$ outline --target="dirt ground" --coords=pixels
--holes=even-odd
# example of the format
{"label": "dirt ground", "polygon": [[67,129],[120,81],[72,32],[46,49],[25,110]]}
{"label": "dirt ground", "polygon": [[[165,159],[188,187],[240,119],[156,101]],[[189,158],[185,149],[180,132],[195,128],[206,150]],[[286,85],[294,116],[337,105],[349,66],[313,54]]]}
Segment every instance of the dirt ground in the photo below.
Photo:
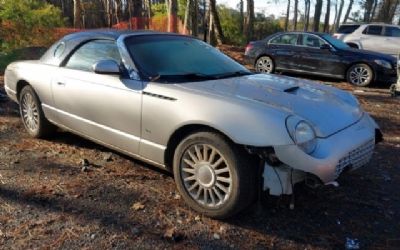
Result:
{"label": "dirt ground", "polygon": [[[267,199],[229,220],[219,221],[206,218],[189,209],[177,192],[171,175],[144,163],[114,152],[67,132],[60,132],[48,140],[29,139],[18,116],[18,107],[2,96],[4,92],[2,77],[0,77],[0,249],[163,249],[167,248],[187,249],[344,249],[347,240],[358,240],[361,249],[400,249],[400,99],[391,98],[387,88],[354,88],[346,83],[332,82],[334,86],[350,91],[358,97],[366,111],[370,112],[382,129],[385,141],[378,145],[372,161],[365,167],[340,178],[338,188],[326,187],[313,190],[301,186],[296,187],[295,208],[291,211],[287,197],[277,200]],[[243,50],[225,46],[220,49],[228,53],[241,63]]]}

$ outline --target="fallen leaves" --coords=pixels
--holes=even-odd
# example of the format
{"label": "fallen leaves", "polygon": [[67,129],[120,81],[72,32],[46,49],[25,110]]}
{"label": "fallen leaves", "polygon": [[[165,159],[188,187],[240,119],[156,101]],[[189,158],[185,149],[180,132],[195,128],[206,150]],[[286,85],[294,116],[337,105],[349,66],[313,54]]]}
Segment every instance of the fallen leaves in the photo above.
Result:
{"label": "fallen leaves", "polygon": [[135,202],[137,203],[134,203],[131,207],[132,210],[136,211],[143,210],[145,207],[145,205],[139,202]]}

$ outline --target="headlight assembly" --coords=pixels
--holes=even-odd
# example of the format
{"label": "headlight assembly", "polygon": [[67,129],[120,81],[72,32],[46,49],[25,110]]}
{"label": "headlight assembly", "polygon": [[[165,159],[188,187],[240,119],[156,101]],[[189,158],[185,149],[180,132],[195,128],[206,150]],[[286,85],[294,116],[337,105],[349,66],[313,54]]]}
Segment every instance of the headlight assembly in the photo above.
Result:
{"label": "headlight assembly", "polygon": [[392,66],[390,62],[383,60],[374,60],[375,63],[383,67],[388,69],[392,69]]}
{"label": "headlight assembly", "polygon": [[316,135],[314,130],[312,126],[307,122],[299,119],[294,116],[290,116],[287,120],[286,126],[291,137],[297,146],[302,149],[305,153],[309,154],[313,153],[317,145]]}

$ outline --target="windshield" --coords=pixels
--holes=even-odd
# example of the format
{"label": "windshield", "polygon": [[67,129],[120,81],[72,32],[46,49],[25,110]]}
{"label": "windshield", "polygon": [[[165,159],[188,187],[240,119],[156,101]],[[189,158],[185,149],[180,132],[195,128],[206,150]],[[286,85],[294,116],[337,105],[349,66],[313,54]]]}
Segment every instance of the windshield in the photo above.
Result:
{"label": "windshield", "polygon": [[340,40],[337,39],[332,37],[333,36],[328,35],[324,35],[323,38],[327,41],[333,46],[336,48],[341,49],[346,49],[350,47],[345,43]]}
{"label": "windshield", "polygon": [[126,39],[125,43],[135,63],[141,71],[153,80],[161,79],[166,81],[171,80],[175,81],[180,79],[189,80],[206,80],[237,76],[251,73],[244,67],[208,44],[199,40],[188,37],[172,35],[146,35],[144,36],[133,36]]}

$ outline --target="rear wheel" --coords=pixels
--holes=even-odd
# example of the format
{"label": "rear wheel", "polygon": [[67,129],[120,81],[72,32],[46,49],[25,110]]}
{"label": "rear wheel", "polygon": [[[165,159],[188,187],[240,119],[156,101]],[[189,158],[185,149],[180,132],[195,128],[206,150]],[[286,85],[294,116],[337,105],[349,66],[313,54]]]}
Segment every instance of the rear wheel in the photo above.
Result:
{"label": "rear wheel", "polygon": [[372,82],[373,76],[373,72],[372,70],[368,65],[364,64],[356,64],[352,66],[348,69],[347,76],[347,81],[353,85],[362,87],[367,86]]}
{"label": "rear wheel", "polygon": [[253,200],[256,190],[255,173],[256,167],[247,165],[246,155],[238,150],[236,146],[228,141],[222,136],[216,133],[208,132],[199,132],[188,136],[179,144],[175,152],[174,159],[174,175],[176,184],[178,189],[189,206],[195,210],[210,217],[220,219],[229,217],[237,213],[248,206]]}
{"label": "rear wheel", "polygon": [[23,123],[26,129],[30,136],[37,138],[42,138],[51,135],[55,131],[56,127],[48,121],[45,117],[38,97],[35,92],[31,86],[27,85],[21,91],[20,96],[19,94],[20,113]]}
{"label": "rear wheel", "polygon": [[257,58],[256,64],[256,68],[255,66],[256,72],[263,73],[274,73],[275,69],[275,67],[274,62],[272,58],[268,56],[263,56],[258,59]]}

